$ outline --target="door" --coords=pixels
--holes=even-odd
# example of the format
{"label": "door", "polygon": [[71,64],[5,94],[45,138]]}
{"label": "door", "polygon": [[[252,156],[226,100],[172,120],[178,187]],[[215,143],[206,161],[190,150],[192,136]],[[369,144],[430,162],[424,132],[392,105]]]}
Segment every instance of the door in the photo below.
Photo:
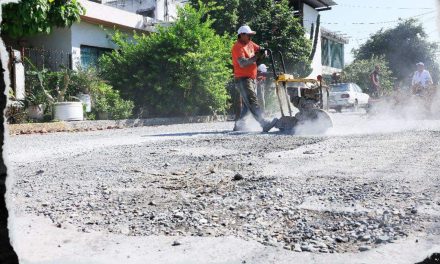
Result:
{"label": "door", "polygon": [[368,102],[368,98],[369,96],[367,94],[363,93],[362,89],[356,84],[353,84],[356,88],[357,93],[357,97],[359,105],[366,105]]}

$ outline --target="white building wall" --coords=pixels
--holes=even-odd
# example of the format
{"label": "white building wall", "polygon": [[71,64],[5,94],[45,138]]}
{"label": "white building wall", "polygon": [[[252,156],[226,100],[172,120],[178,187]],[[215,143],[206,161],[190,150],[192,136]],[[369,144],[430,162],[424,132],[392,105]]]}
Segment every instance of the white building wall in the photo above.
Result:
{"label": "white building wall", "polygon": [[80,49],[81,45],[85,45],[89,46],[115,49],[116,45],[111,41],[111,36],[113,32],[113,29],[102,27],[98,25],[92,24],[86,22],[82,22],[73,24],[71,28],[71,39],[72,65],[75,70],[81,61],[81,54]]}
{"label": "white building wall", "polygon": [[304,28],[306,31],[306,32],[310,32],[311,28],[311,25],[314,24],[316,25],[316,20],[319,13],[318,11],[317,11],[313,8],[305,4],[304,7],[303,14],[304,18],[303,22]]}
{"label": "white building wall", "polygon": [[27,46],[30,48],[41,48],[46,50],[50,50],[69,53],[71,50],[71,33],[70,29],[66,28],[54,28],[51,34],[47,35],[48,34],[43,34],[27,38]]}
{"label": "white building wall", "polygon": [[144,10],[154,8],[156,4],[156,0],[105,0],[101,2],[106,5],[107,5],[130,12],[135,13],[140,10]]}
{"label": "white building wall", "polygon": [[135,13],[139,11],[143,11],[152,9],[156,10],[154,12],[155,18],[159,21],[167,21],[167,22],[176,20],[177,14],[177,6],[182,5],[181,1],[173,0],[105,0],[101,2],[106,5],[110,6],[130,12]]}
{"label": "white building wall", "polygon": [[[319,32],[317,45],[316,50],[311,66],[313,70],[311,74],[310,75],[311,78],[316,78],[317,75],[322,75],[322,64],[321,43],[321,32]],[[319,12],[317,11],[313,8],[307,5],[304,5],[304,22],[303,22],[306,33],[306,35],[309,39],[310,35],[311,25],[314,24],[316,28],[316,20],[318,16]]]}
{"label": "white building wall", "polygon": [[178,9],[179,7],[183,7],[184,4],[179,1],[175,0],[170,0],[168,1],[172,3],[168,5],[168,15],[169,21],[175,21],[177,18]]}
{"label": "white building wall", "polygon": [[165,4],[164,6],[165,0],[156,0],[156,6],[155,15],[155,19],[159,20],[160,21],[164,21],[165,19]]}
{"label": "white building wall", "polygon": [[177,7],[182,5],[179,1],[173,0],[156,0],[155,3],[156,1],[155,19],[162,21],[171,22],[176,20],[177,16]]}
{"label": "white building wall", "polygon": [[123,27],[142,30],[146,30],[144,23],[144,17],[136,14],[115,8],[108,6],[96,3],[86,0],[79,0],[81,4],[86,10],[86,14],[81,17],[82,21],[87,21],[91,19],[95,21],[100,21],[105,22],[110,24],[119,25]]}

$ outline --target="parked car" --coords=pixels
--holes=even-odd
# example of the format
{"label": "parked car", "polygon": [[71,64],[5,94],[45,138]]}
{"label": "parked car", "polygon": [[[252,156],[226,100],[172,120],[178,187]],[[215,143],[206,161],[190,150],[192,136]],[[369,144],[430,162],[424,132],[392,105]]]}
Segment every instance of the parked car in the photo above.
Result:
{"label": "parked car", "polygon": [[369,96],[368,94],[362,92],[362,90],[357,84],[353,83],[339,83],[337,84],[331,84],[330,87],[329,108],[334,109],[338,112],[341,112],[343,108],[350,108],[356,110],[360,107],[364,108],[368,106]]}

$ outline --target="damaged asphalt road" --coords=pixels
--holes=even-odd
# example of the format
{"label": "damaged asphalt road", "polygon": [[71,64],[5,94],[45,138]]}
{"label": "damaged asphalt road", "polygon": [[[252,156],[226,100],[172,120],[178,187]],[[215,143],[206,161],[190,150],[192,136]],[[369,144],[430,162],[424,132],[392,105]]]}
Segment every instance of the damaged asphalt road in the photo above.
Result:
{"label": "damaged asphalt road", "polygon": [[[294,252],[311,252],[316,254],[353,253],[367,251],[413,237],[440,236],[440,124],[433,120],[426,130],[416,125],[387,133],[353,133],[308,137],[277,134],[245,133],[228,132],[233,123],[194,124],[139,128],[82,133],[62,133],[43,135],[12,136],[8,143],[9,167],[15,175],[15,181],[9,190],[10,200],[16,216],[44,216],[59,228],[73,228],[80,233],[92,233],[96,232],[140,236],[217,237],[230,236]],[[349,119],[353,123],[362,118],[357,116],[337,115],[339,119]]]}

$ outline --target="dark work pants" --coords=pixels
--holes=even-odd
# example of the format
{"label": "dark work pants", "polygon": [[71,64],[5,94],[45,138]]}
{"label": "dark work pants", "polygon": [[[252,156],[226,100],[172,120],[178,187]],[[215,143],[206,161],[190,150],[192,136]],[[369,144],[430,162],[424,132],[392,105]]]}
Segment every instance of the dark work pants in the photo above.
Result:
{"label": "dark work pants", "polygon": [[257,96],[260,107],[264,113],[265,107],[265,80],[260,80],[262,81],[257,81]]}
{"label": "dark work pants", "polygon": [[262,109],[258,103],[258,100],[256,94],[256,80],[249,78],[236,78],[235,81],[235,86],[241,95],[243,104],[241,113],[239,118],[242,119],[246,115],[247,111],[250,111],[254,118],[259,122],[262,127],[267,123],[264,118]]}

